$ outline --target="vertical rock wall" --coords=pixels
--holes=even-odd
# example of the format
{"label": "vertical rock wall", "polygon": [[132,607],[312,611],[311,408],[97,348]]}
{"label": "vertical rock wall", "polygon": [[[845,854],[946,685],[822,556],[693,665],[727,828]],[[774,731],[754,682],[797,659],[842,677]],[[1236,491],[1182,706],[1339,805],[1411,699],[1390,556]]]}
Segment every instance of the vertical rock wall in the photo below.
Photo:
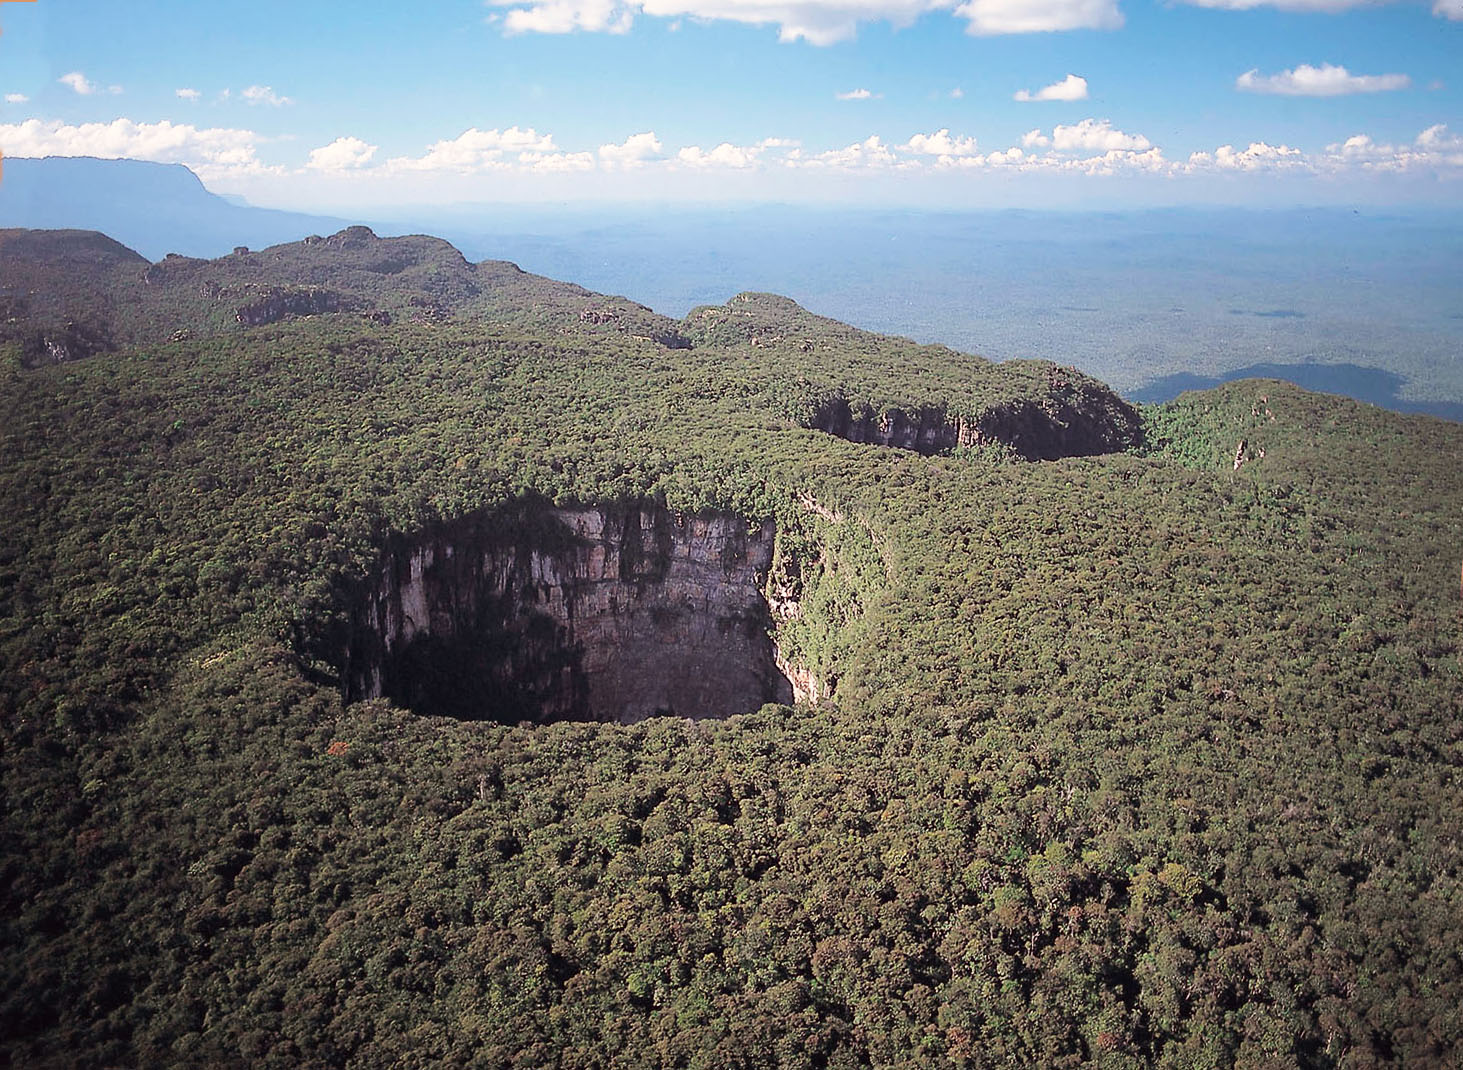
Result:
{"label": "vertical rock wall", "polygon": [[417,538],[395,540],[359,605],[344,674],[348,699],[384,695],[419,712],[498,720],[635,720],[652,715],[721,716],[793,699],[793,686],[779,667],[763,588],[776,534],[770,522],[750,531],[739,517],[721,514],[683,515],[648,506],[584,508],[527,507],[514,515],[463,520]]}

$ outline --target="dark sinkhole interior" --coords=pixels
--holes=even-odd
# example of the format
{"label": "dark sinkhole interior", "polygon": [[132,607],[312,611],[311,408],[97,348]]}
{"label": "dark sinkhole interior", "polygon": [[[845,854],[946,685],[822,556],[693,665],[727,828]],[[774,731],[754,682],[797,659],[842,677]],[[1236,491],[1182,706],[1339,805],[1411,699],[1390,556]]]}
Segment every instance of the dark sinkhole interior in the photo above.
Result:
{"label": "dark sinkhole interior", "polygon": [[566,509],[539,504],[450,523],[415,536],[392,536],[378,572],[356,599],[342,677],[347,700],[382,696],[417,713],[513,723],[569,720],[634,721],[650,716],[715,717],[754,710],[769,702],[793,702],[793,687],[779,668],[763,588],[776,534],[770,523],[751,529],[738,517],[726,514],[678,515],[656,504],[637,504]]}

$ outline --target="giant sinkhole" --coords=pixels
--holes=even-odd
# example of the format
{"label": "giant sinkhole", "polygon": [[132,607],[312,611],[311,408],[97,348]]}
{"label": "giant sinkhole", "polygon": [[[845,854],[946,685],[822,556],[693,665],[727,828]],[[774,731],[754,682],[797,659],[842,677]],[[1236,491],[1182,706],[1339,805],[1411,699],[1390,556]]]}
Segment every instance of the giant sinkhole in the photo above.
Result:
{"label": "giant sinkhole", "polygon": [[752,528],[738,516],[722,513],[680,514],[653,503],[639,503],[566,509],[541,503],[447,523],[425,533],[390,536],[379,567],[356,598],[341,678],[347,701],[382,696],[417,713],[513,723],[573,720],[632,722],[651,716],[716,717],[754,710],[767,702],[792,703],[793,687],[779,666],[764,587],[776,533],[771,521]]}

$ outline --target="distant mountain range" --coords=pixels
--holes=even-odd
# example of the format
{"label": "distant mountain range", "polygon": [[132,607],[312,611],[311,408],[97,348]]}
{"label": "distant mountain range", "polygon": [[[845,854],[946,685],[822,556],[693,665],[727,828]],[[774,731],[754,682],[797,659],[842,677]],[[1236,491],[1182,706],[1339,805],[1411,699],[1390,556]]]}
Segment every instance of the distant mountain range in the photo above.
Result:
{"label": "distant mountain range", "polygon": [[338,231],[351,221],[247,206],[209,192],[194,173],[182,165],[129,160],[51,157],[39,159],[5,158],[0,189],[0,227],[100,230],[155,262],[170,253],[207,258],[226,254],[239,245],[260,247]]}

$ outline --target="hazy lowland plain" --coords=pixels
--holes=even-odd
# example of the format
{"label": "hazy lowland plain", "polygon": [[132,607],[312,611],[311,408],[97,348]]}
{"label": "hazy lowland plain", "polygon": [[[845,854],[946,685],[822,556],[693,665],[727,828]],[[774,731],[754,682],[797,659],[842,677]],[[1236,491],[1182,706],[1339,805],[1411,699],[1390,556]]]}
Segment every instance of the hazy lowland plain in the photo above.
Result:
{"label": "hazy lowland plain", "polygon": [[[775,205],[684,207],[606,203],[594,206],[379,208],[364,215],[380,234],[436,233],[474,259],[506,259],[536,273],[631,298],[673,319],[747,289],[785,294],[815,312],[864,328],[946,345],[996,360],[1037,356],[1078,367],[1136,400],[1168,400],[1179,391],[1245,375],[1275,376],[1389,407],[1460,418],[1463,408],[1463,213],[1432,208],[1179,208],[1100,212],[934,211]],[[9,161],[0,198],[0,226],[97,228],[157,261],[170,252],[207,257],[338,230],[349,221],[262,210],[208,192],[186,168],[141,162],[53,158]]]}
{"label": "hazy lowland plain", "polygon": [[[920,241],[831,215],[784,229],[771,216],[688,249],[670,222],[585,226],[490,244],[563,282],[423,236],[381,239],[363,226],[213,258],[142,256],[96,232],[0,230],[0,1062],[21,1066],[1288,1066],[1457,1065],[1463,1045],[1462,721],[1463,424],[1249,378],[1141,406],[1123,397],[1165,376],[1350,361],[1406,399],[1463,404],[1456,370],[1458,246],[1404,221],[1326,215],[1276,224],[1158,219],[928,218]],[[956,349],[867,330],[874,324],[953,343]]]}

